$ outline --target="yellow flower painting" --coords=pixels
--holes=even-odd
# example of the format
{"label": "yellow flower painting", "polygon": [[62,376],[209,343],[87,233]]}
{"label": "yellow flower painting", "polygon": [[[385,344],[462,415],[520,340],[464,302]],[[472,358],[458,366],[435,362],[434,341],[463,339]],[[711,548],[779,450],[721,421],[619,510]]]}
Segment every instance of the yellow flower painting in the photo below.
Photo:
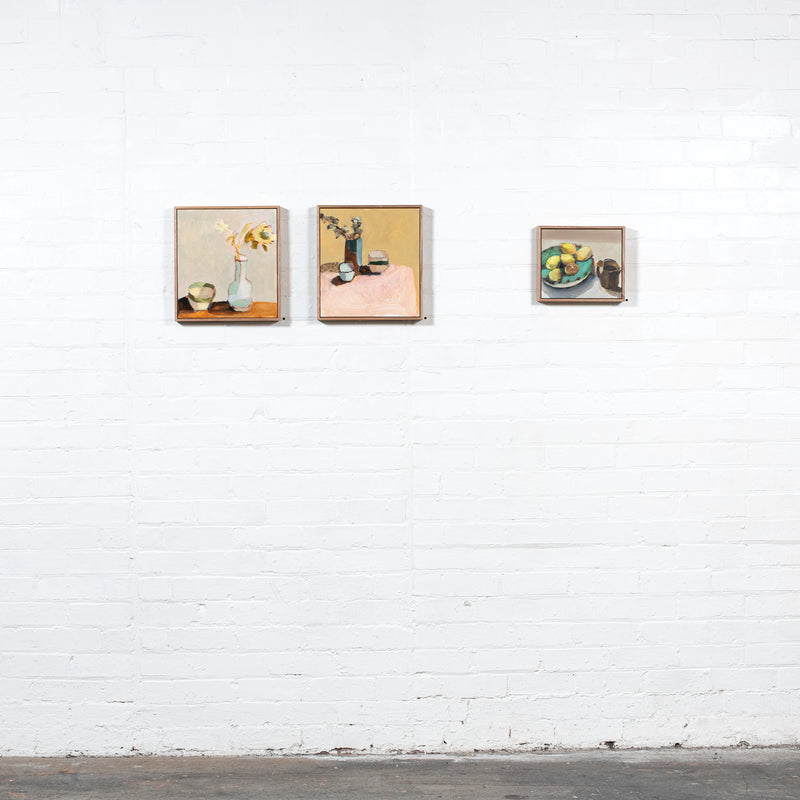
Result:
{"label": "yellow flower painting", "polygon": [[175,207],[175,264],[176,320],[180,322],[206,322],[275,321],[280,319],[280,238],[279,234],[280,210],[277,206],[255,207]]}

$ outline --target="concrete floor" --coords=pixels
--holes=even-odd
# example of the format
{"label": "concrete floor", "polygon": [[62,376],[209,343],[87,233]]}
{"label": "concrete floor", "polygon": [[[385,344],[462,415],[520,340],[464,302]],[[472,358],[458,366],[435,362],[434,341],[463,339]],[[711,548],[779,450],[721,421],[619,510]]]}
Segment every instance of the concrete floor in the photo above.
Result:
{"label": "concrete floor", "polygon": [[800,800],[800,749],[768,749],[762,750],[610,751],[562,754],[552,753],[521,756],[427,757],[418,756],[372,757],[191,758],[0,758],[0,800],[167,800],[171,798],[259,800],[328,800],[335,797],[362,800],[630,800]]}

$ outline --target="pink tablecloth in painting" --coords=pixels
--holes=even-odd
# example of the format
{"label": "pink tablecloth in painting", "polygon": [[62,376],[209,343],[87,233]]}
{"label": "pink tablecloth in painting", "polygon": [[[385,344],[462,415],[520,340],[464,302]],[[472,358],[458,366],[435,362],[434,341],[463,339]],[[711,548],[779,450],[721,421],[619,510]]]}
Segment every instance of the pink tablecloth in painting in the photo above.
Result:
{"label": "pink tablecloth in painting", "polygon": [[320,308],[322,317],[418,317],[417,294],[413,271],[409,266],[391,264],[379,275],[356,275],[352,281],[343,284],[338,277],[338,273],[324,272],[320,274]]}

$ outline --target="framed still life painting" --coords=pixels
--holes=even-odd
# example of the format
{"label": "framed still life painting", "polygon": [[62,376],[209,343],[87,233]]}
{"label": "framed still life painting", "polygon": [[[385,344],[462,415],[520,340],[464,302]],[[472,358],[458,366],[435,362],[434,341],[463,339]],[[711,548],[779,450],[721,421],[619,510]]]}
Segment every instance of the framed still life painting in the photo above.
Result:
{"label": "framed still life painting", "polygon": [[340,206],[317,206],[318,240],[317,258],[318,272],[318,320],[325,321],[414,321],[422,319],[422,207],[418,205],[386,206]]}
{"label": "framed still life painting", "polygon": [[276,206],[222,206],[218,207],[175,207],[175,277],[176,321],[181,322],[276,322],[280,317],[280,209]]}
{"label": "framed still life painting", "polygon": [[625,300],[625,228],[621,226],[582,227],[578,226],[539,226],[536,249],[540,260],[536,271],[539,302],[548,303],[568,302],[573,303],[617,303]]}

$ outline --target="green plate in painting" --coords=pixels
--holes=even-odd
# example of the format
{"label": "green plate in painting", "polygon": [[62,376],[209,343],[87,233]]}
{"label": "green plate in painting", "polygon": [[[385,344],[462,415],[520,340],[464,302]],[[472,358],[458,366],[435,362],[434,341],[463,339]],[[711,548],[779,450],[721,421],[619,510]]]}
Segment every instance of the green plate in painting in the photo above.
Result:
{"label": "green plate in painting", "polygon": [[[571,276],[564,273],[562,267],[562,277],[560,282],[556,283],[549,279],[549,270],[545,269],[545,265],[548,259],[555,255],[561,255],[561,246],[555,246],[543,250],[541,255],[542,279],[543,284],[553,288],[560,289],[568,288],[581,283],[593,274],[594,264],[594,260],[593,256],[585,261],[577,261],[579,269],[576,274]],[[579,249],[584,245],[576,244],[576,248]]]}

